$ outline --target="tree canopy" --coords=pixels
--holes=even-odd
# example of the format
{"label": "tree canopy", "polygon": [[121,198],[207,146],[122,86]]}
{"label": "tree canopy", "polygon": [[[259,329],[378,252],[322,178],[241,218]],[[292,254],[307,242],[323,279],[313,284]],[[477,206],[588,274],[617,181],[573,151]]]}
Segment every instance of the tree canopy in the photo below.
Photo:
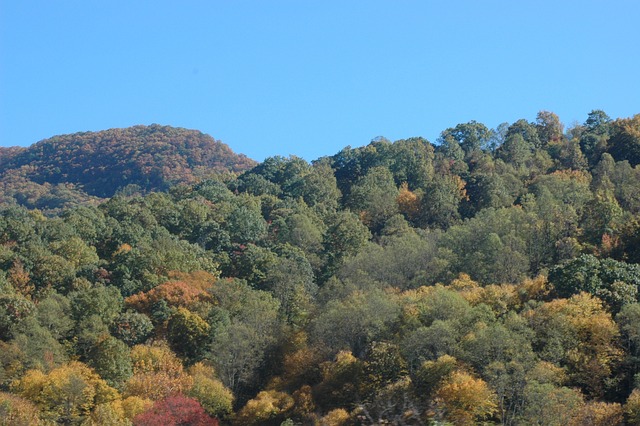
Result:
{"label": "tree canopy", "polygon": [[637,424],[640,414],[640,163],[637,157],[639,117],[614,119],[595,109],[580,123],[566,128],[555,113],[541,110],[533,123],[523,119],[491,129],[474,120],[445,129],[434,144],[420,137],[391,141],[381,137],[309,163],[298,157],[273,156],[258,164],[231,152],[228,147],[199,132],[154,125],[54,137],[27,148],[0,149],[0,424],[203,424],[341,425],[362,424],[542,424],[595,425]]}

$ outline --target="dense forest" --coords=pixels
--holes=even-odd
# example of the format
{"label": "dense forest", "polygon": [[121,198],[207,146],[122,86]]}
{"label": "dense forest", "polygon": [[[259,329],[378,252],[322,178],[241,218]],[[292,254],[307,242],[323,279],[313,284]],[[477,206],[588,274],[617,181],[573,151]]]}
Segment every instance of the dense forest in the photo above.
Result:
{"label": "dense forest", "polygon": [[28,207],[49,210],[91,201],[100,202],[97,198],[112,197],[117,191],[163,191],[176,184],[192,183],[222,172],[242,172],[257,164],[243,155],[237,155],[226,145],[201,132],[168,126],[150,125],[58,136],[37,143],[28,148],[0,148],[0,202],[13,199]]}
{"label": "dense forest", "polygon": [[565,129],[556,113],[541,111],[534,122],[520,120],[491,129],[473,120],[443,131],[435,144],[419,137],[392,142],[383,138],[309,162],[297,157],[270,157],[258,165],[199,132],[155,126],[56,137],[28,147],[0,150],[0,425],[136,425],[347,425],[374,424],[459,425],[640,425],[640,115],[615,120],[596,109],[581,123]]}

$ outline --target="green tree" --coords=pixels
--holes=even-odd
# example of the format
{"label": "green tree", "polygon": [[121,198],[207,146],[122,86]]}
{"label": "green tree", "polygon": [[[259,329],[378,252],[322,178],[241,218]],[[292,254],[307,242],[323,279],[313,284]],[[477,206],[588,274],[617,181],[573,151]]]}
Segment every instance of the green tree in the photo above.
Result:
{"label": "green tree", "polygon": [[275,299],[279,301],[281,314],[287,324],[297,327],[303,326],[306,322],[308,315],[313,309],[313,299],[317,291],[317,286],[314,281],[313,271],[303,252],[290,246],[284,246],[276,262],[269,266],[265,280],[266,287],[272,294]]}
{"label": "green tree", "polygon": [[449,137],[450,137],[457,142],[464,152],[467,157],[471,154],[485,148],[489,142],[491,135],[490,130],[483,124],[473,120],[469,122],[457,125],[453,128],[449,128],[443,131],[440,137],[443,141]]}
{"label": "green tree", "polygon": [[584,124],[584,130],[580,136],[579,144],[581,149],[591,166],[595,165],[600,159],[601,155],[605,152],[610,134],[610,125],[611,119],[603,110],[592,110],[589,114],[587,119]]}
{"label": "green tree", "polygon": [[95,285],[91,287],[75,291],[69,294],[72,315],[76,321],[80,321],[91,316],[98,316],[106,325],[110,325],[119,315],[123,307],[123,299],[118,289],[112,286]]}
{"label": "green tree", "polygon": [[53,337],[60,341],[69,337],[74,325],[71,315],[71,305],[69,299],[57,293],[53,292],[45,299],[39,301],[36,307],[36,316],[39,324],[50,332]]}
{"label": "green tree", "polygon": [[429,183],[422,198],[421,207],[421,212],[422,216],[421,221],[424,226],[434,226],[443,229],[445,229],[456,223],[461,217],[459,210],[460,204],[467,197],[465,189],[465,182],[457,175],[436,175],[433,180]]}
{"label": "green tree", "polygon": [[212,292],[218,304],[214,310],[215,314],[210,316],[212,339],[207,358],[211,360],[223,383],[236,394],[241,391],[250,387],[268,352],[274,343],[279,329],[278,317],[279,303],[268,292],[252,289],[245,283],[239,280],[228,280],[219,285],[213,287]]}
{"label": "green tree", "polygon": [[337,186],[337,181],[333,170],[328,162],[319,160],[312,165],[308,173],[303,176],[300,184],[294,188],[293,195],[302,197],[307,205],[313,208],[324,216],[333,212],[338,208],[338,203],[342,195]]}
{"label": "green tree", "polygon": [[592,255],[585,254],[552,268],[549,273],[549,281],[553,284],[558,295],[562,297],[568,297],[583,292],[600,297],[617,313],[624,304],[636,301],[640,284],[640,266],[636,264],[629,264],[611,259],[599,259]]}
{"label": "green tree", "polygon": [[258,207],[256,206],[240,205],[232,212],[229,218],[228,227],[232,242],[243,244],[252,242],[254,243],[259,241],[266,236],[267,227],[265,222]]}
{"label": "green tree", "polygon": [[630,118],[615,120],[611,125],[611,136],[608,143],[608,152],[618,161],[627,160],[633,167],[640,163],[640,113]]}
{"label": "green tree", "polygon": [[325,280],[335,273],[345,257],[355,255],[366,243],[370,237],[370,232],[359,220],[354,214],[348,211],[341,211],[329,219],[328,227],[323,240],[324,251],[323,252],[326,258],[326,269],[323,277]]}
{"label": "green tree", "polygon": [[210,325],[198,315],[184,308],[179,308],[169,319],[167,330],[167,338],[173,350],[177,353],[192,361],[199,359],[206,349],[206,346],[209,340]]}
{"label": "green tree", "polygon": [[127,311],[120,314],[111,326],[111,331],[113,335],[121,340],[128,345],[131,346],[142,343],[150,336],[154,328],[150,318],[144,314],[132,311]]}
{"label": "green tree", "polygon": [[88,365],[92,367],[111,387],[120,388],[123,384],[133,373],[129,347],[121,341],[111,336],[105,336],[98,341],[88,354]]}
{"label": "green tree", "polygon": [[531,149],[537,149],[542,147],[542,143],[539,137],[537,128],[534,124],[530,123],[523,119],[519,119],[508,127],[506,134],[506,140],[515,135],[521,135],[527,147]]}
{"label": "green tree", "polygon": [[505,142],[500,147],[497,152],[498,157],[505,161],[507,163],[512,165],[517,169],[522,170],[531,159],[533,146],[526,141],[521,133],[516,132],[507,135]]}
{"label": "green tree", "polygon": [[389,330],[393,323],[399,319],[399,307],[397,302],[381,291],[372,290],[368,292],[356,291],[345,299],[330,301],[312,323],[312,334],[317,341],[326,344],[334,353],[340,350],[350,350],[356,354],[361,354],[370,342],[382,338]]}
{"label": "green tree", "polygon": [[395,141],[391,148],[391,156],[392,160],[389,169],[393,175],[397,187],[406,182],[410,189],[423,188],[432,177],[434,172],[433,159],[434,161],[434,149],[430,142],[423,138],[418,137]]}
{"label": "green tree", "polygon": [[579,391],[565,387],[558,387],[548,383],[542,383],[533,382],[526,386],[524,392],[524,408],[518,420],[526,424],[532,422],[536,424],[548,426],[558,426],[570,424],[577,418],[584,402],[582,394]]}
{"label": "green tree", "polygon": [[365,176],[358,181],[352,188],[348,200],[348,205],[353,211],[358,213],[361,219],[368,227],[374,231],[379,231],[387,220],[398,212],[398,206],[396,202],[398,191],[390,171],[384,167],[376,167],[370,169]]}

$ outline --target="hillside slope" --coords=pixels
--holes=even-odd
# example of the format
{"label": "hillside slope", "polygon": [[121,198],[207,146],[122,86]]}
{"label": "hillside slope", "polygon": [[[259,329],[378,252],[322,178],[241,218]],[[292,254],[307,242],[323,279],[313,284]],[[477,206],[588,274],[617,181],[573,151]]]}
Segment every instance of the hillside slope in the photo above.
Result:
{"label": "hillside slope", "polygon": [[42,186],[62,186],[78,189],[90,196],[101,197],[111,197],[118,189],[131,184],[137,185],[144,191],[163,190],[176,183],[191,183],[212,173],[223,171],[239,172],[253,167],[256,163],[244,155],[235,154],[227,145],[199,131],[155,125],[137,126],[121,129],[112,129],[96,132],[86,132],[56,136],[39,142],[25,149],[7,148],[0,149],[0,176],[5,197],[14,193],[24,193]]}

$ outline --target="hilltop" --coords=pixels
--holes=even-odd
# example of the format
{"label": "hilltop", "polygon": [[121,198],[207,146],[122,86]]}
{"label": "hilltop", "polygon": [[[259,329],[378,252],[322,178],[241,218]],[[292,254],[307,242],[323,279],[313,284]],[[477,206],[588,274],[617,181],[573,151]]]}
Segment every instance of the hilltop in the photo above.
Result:
{"label": "hilltop", "polygon": [[244,155],[235,153],[225,144],[199,131],[154,124],[149,126],[140,125],[127,128],[55,136],[41,141],[27,148],[0,148],[0,176],[4,197],[14,197],[19,203],[34,207],[53,207],[66,201],[41,200],[45,194],[65,192],[73,198],[110,197],[127,185],[135,185],[143,192],[162,190],[179,183],[190,184],[213,174],[223,172],[240,172],[253,167],[256,163]]}

